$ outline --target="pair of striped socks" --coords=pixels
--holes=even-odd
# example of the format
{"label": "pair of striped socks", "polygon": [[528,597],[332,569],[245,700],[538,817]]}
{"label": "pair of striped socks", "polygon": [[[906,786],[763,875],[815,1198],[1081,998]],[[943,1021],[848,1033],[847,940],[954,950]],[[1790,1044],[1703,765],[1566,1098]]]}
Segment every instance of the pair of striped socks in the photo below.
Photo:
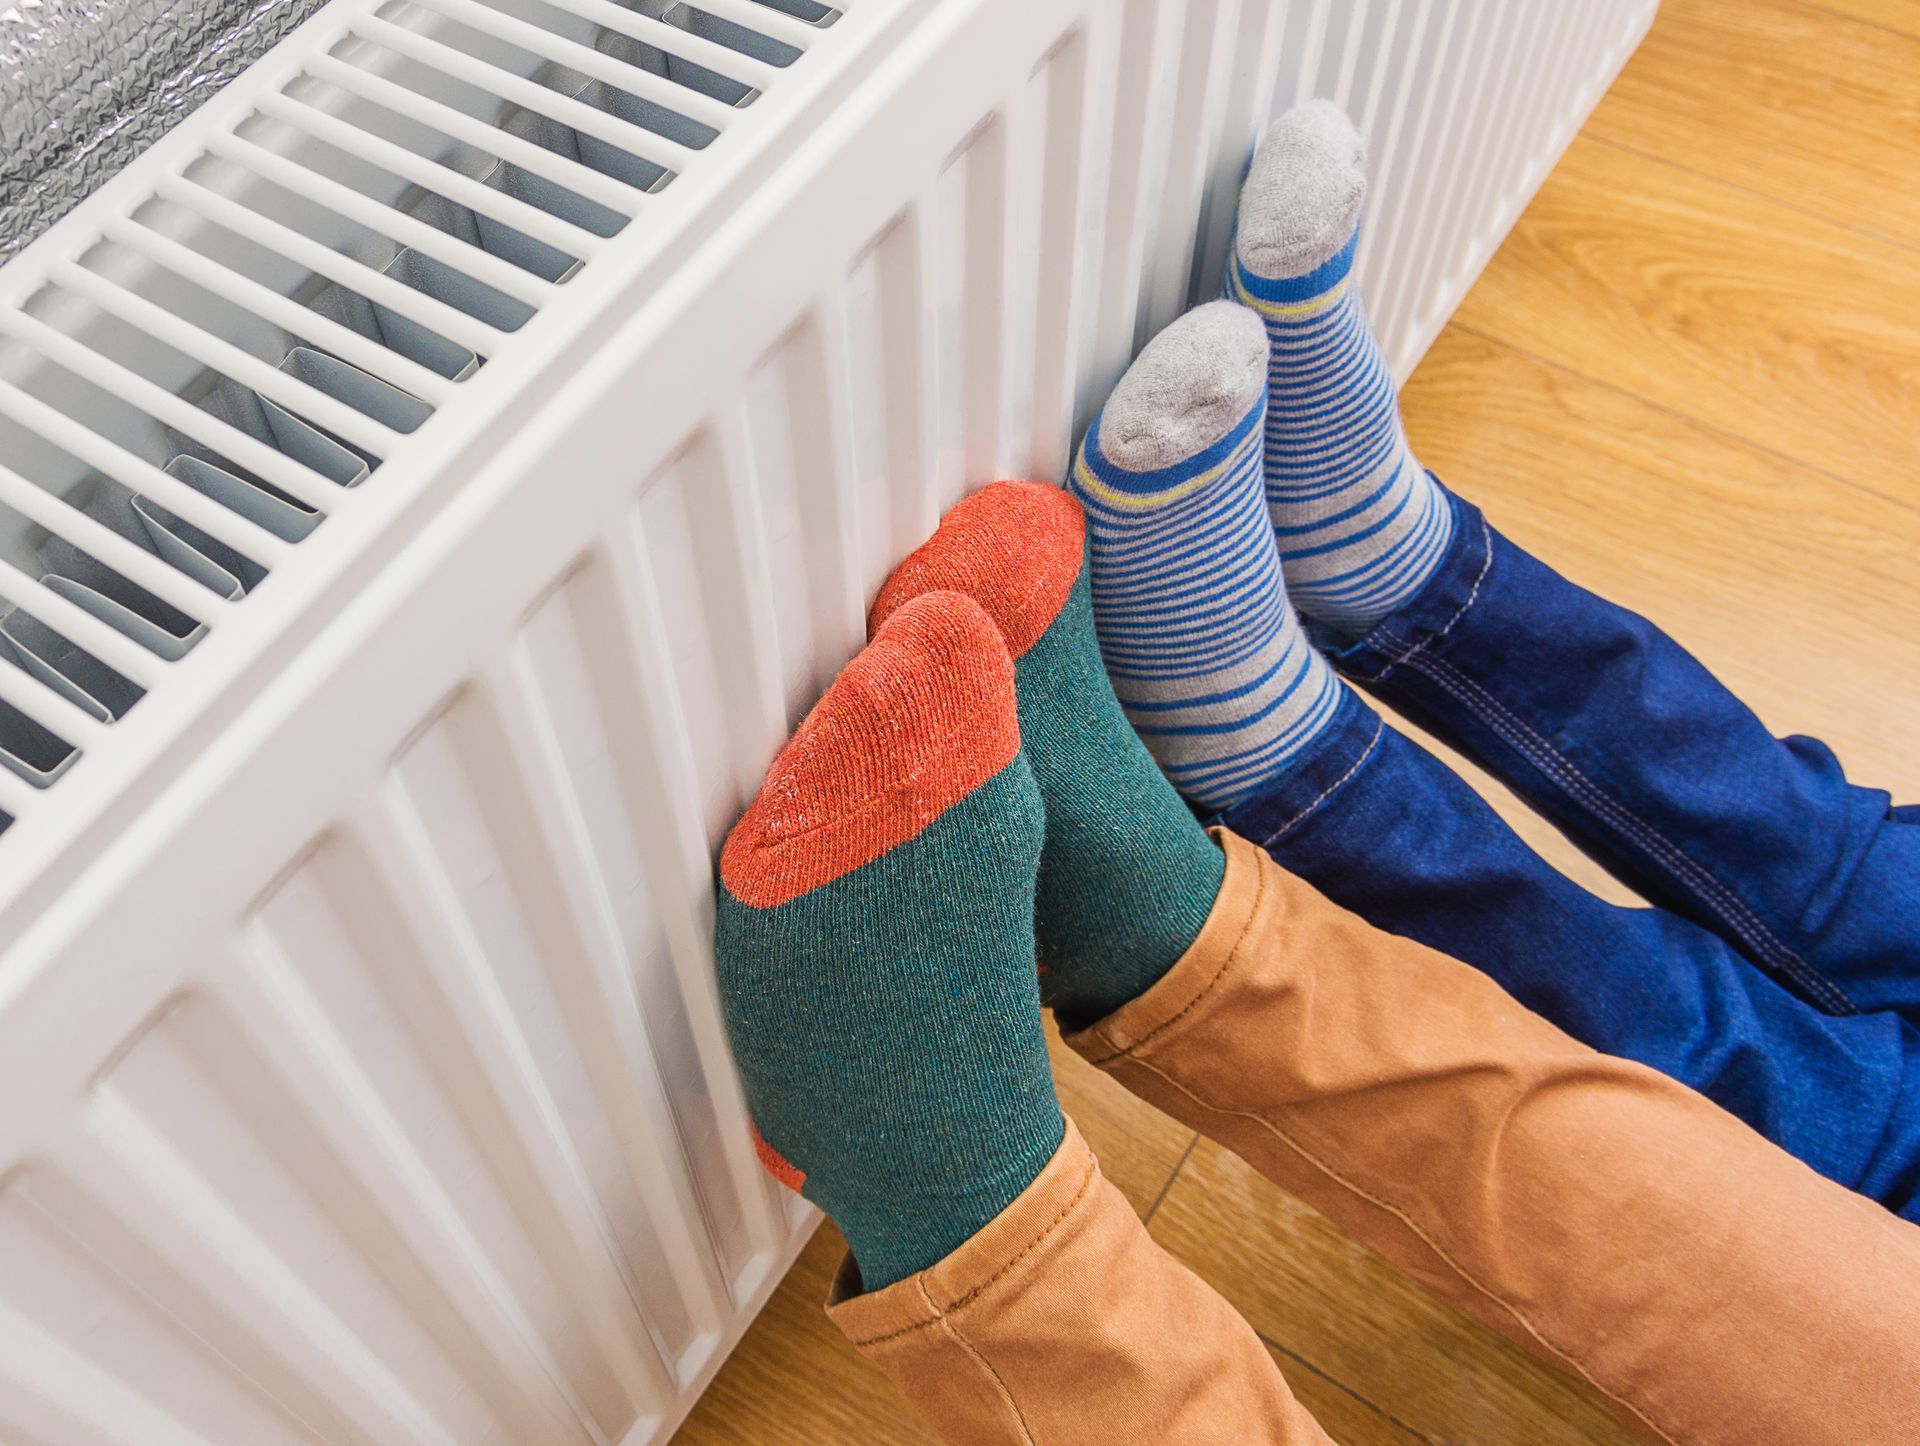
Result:
{"label": "pair of striped socks", "polygon": [[1087,508],[1097,629],[1110,676],[1131,721],[1181,793],[1204,808],[1224,810],[1258,792],[1301,756],[1333,715],[1343,686],[1304,634],[1295,607],[1337,636],[1357,638],[1415,596],[1441,560],[1453,532],[1451,505],[1408,447],[1390,375],[1351,277],[1365,187],[1360,137],[1337,106],[1313,101],[1276,120],[1261,143],[1242,193],[1225,300],[1196,308],[1154,339],[1123,377],[1088,431],[1069,483]]}

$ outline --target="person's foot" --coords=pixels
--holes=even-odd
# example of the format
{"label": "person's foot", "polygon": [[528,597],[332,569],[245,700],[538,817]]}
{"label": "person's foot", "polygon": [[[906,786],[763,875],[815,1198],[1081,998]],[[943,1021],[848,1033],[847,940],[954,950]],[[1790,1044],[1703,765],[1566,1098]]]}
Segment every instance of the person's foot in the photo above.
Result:
{"label": "person's foot", "polygon": [[930,540],[902,563],[882,589],[872,611],[872,628],[883,629],[909,600],[937,588],[965,592],[993,616],[1013,656],[1023,745],[1046,805],[1046,838],[1040,866],[1036,926],[1043,997],[1069,1028],[1092,1023],[1146,991],[1183,956],[1211,912],[1224,872],[1223,856],[1161,774],[1122,714],[1101,662],[1087,579],[1084,520],[1079,505],[1056,486],[999,481],[957,504]]}
{"label": "person's foot", "polygon": [[994,1218],[1032,1182],[1058,1149],[1065,1130],[1051,1076],[1035,980],[1034,900],[1043,836],[1043,803],[1021,746],[1011,657],[994,621],[970,598],[936,590],[899,607],[800,725],[722,849],[716,928],[717,969],[728,1032],[769,1171],[827,1212],[846,1237],[868,1289],[880,1289],[936,1263]]}
{"label": "person's foot", "polygon": [[1262,489],[1261,448],[1265,411],[1267,342],[1260,319],[1247,309],[1223,300],[1190,311],[1152,340],[1120,381],[1086,433],[1070,487],[1085,506],[1091,543],[1092,600],[1101,649],[1115,691],[1139,735],[1183,796],[1206,808],[1223,811],[1266,786],[1310,745],[1335,712],[1341,684],[1305,636],[1290,606]]}
{"label": "person's foot", "polygon": [[1265,459],[1266,492],[1290,594],[1301,611],[1348,637],[1358,637],[1412,598],[1438,565],[1452,534],[1452,509],[1445,495],[1413,455],[1405,436],[1391,375],[1368,323],[1352,273],[1365,185],[1361,137],[1338,106],[1320,99],[1297,107],[1273,122],[1257,151],[1242,191],[1226,294],[1254,309],[1265,322],[1270,352]]}

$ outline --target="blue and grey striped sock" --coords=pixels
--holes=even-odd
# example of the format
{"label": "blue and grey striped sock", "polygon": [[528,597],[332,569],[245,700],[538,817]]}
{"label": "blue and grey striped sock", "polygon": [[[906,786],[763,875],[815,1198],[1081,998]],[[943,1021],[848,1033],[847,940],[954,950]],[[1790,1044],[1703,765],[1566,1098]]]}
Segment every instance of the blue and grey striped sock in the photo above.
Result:
{"label": "blue and grey striped sock", "polygon": [[1224,301],[1192,311],[1151,342],[1120,382],[1087,433],[1070,482],[1087,513],[1093,602],[1101,650],[1117,695],[1139,734],[1181,794],[1203,807],[1220,809],[1245,799],[1279,773],[1332,717],[1342,685],[1306,638],[1290,606],[1260,482],[1265,413],[1266,342],[1258,317]]}
{"label": "blue and grey striped sock", "polygon": [[1352,272],[1364,183],[1360,138],[1345,115],[1329,102],[1315,100],[1277,119],[1263,139],[1242,194],[1226,293],[1261,314],[1271,349],[1265,460],[1266,491],[1289,591],[1305,614],[1351,637],[1365,632],[1415,596],[1437,565],[1452,535],[1452,514],[1443,493],[1415,459],[1405,436],[1391,375],[1372,332]]}

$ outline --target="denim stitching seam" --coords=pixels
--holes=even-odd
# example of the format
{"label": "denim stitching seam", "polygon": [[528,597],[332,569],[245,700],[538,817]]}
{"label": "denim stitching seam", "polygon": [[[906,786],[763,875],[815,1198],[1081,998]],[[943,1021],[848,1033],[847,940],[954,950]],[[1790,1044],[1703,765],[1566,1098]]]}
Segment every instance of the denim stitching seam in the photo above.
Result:
{"label": "denim stitching seam", "polygon": [[[1559,753],[1446,660],[1420,656],[1442,642],[1472,607],[1491,566],[1492,550],[1487,525],[1482,518],[1483,563],[1465,600],[1443,625],[1411,644],[1391,625],[1381,629],[1374,646],[1387,655],[1387,664],[1372,676],[1376,682],[1402,664],[1426,674],[1513,745],[1552,778],[1561,769],[1572,776],[1571,790],[1583,785],[1596,811],[1605,815],[1610,808],[1621,817],[1609,816],[1607,821],[1658,858],[1664,849],[1671,872],[1693,870],[1700,881],[1695,890],[1723,900],[1722,913],[1728,923],[1779,969],[1843,1015],[1859,1012],[1852,1002],[1773,934],[1742,900],[1653,829],[1591,783]],[[1443,670],[1472,689],[1538,744],[1537,752],[1500,725],[1499,721],[1448,685],[1433,670]],[[1644,836],[1635,838],[1636,824]]]}
{"label": "denim stitching seam", "polygon": [[[1416,665],[1516,747],[1544,773],[1642,850],[1710,907],[1761,956],[1840,1013],[1855,1013],[1858,1008],[1776,936],[1740,897],[1647,823],[1607,794],[1478,685],[1445,662],[1432,660]],[[1487,706],[1477,707],[1461,690],[1477,694]],[[1457,681],[1453,687],[1434,673],[1442,669]]]}
{"label": "denim stitching seam", "polygon": [[1770,930],[1746,902],[1650,824],[1610,796],[1488,692],[1444,659],[1409,659],[1416,671],[1423,673],[1520,752],[1551,781],[1646,854],[1669,877],[1711,908],[1765,960],[1807,991],[1830,1012],[1845,1015],[1858,1013],[1857,1006]]}
{"label": "denim stitching seam", "polygon": [[[1590,800],[1592,810],[1663,864],[1670,873],[1696,880],[1690,891],[1722,902],[1715,911],[1768,961],[1838,1014],[1858,1013],[1851,1000],[1774,934],[1745,902],[1651,826],[1599,789],[1545,740],[1446,660],[1429,656],[1473,607],[1494,560],[1490,530],[1483,516],[1480,523],[1483,552],[1481,567],[1462,604],[1442,625],[1410,644],[1393,625],[1385,626],[1375,638],[1375,647],[1386,655],[1386,664],[1371,677],[1377,682],[1403,663],[1426,675],[1517,748],[1551,779],[1564,774],[1563,787]],[[1445,682],[1443,671],[1486,700],[1485,710]],[[1503,727],[1496,714],[1509,720],[1511,728]],[[1530,749],[1522,735],[1535,741]]]}
{"label": "denim stitching seam", "polygon": [[1387,661],[1376,672],[1366,675],[1370,681],[1381,681],[1397,666],[1413,662],[1421,652],[1443,643],[1474,605],[1490,571],[1494,555],[1488,525],[1482,517],[1480,524],[1483,556],[1481,564],[1467,595],[1456,610],[1438,627],[1430,630],[1416,643],[1407,643],[1394,623],[1382,625],[1370,640],[1375,650],[1384,654]]}
{"label": "denim stitching seam", "polygon": [[1261,847],[1269,848],[1322,807],[1328,800],[1351,780],[1368,760],[1379,744],[1385,729],[1384,721],[1376,717],[1374,730],[1365,747],[1349,768],[1336,780],[1290,817],[1262,841]]}
{"label": "denim stitching seam", "polygon": [[[1471,679],[1440,659],[1417,666],[1469,707],[1549,776],[1627,838],[1638,845],[1706,902],[1713,904],[1726,922],[1774,965],[1798,980],[1806,970],[1805,984],[1812,992],[1828,995],[1828,1002],[1850,1013],[1855,1007],[1771,932],[1742,899],[1650,825],[1599,788],[1561,754]],[[1443,670],[1456,681],[1452,688],[1432,670]],[[1483,699],[1486,707],[1478,709],[1464,691]]]}

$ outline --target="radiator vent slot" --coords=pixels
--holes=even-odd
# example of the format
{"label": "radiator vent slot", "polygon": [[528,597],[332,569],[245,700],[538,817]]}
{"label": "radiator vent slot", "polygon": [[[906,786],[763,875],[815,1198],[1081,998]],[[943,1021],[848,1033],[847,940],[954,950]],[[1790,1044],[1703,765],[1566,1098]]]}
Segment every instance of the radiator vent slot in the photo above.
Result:
{"label": "radiator vent slot", "polygon": [[86,208],[8,266],[19,306],[0,306],[0,830],[24,814],[210,631],[238,608],[423,426],[593,259],[646,219],[660,197],[840,16],[815,0],[633,0],[373,0],[303,55],[286,83],[254,89],[185,161],[154,168],[143,190],[107,214]]}

